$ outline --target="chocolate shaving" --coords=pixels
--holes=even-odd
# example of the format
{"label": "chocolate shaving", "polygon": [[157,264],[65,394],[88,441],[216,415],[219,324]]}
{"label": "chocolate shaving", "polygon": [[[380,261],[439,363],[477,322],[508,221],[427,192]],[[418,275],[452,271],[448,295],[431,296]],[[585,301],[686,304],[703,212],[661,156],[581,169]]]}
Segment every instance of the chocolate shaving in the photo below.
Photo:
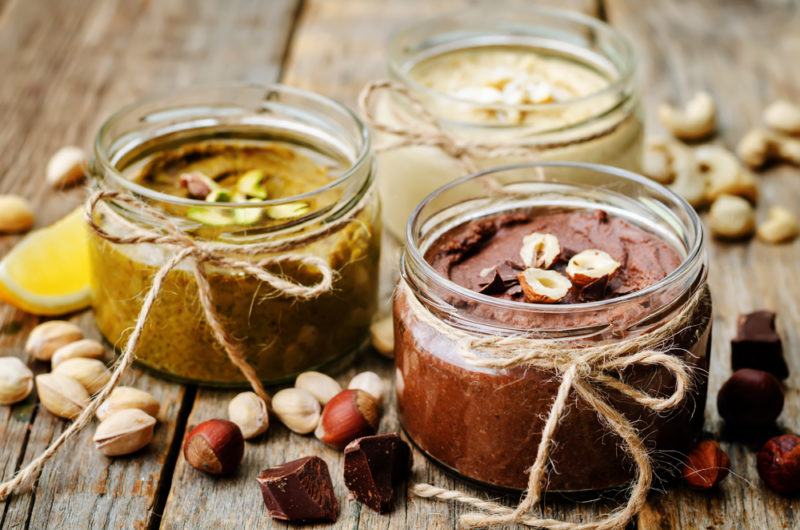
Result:
{"label": "chocolate shaving", "polygon": [[319,522],[335,522],[339,514],[339,504],[335,496],[327,464],[319,457],[314,456],[297,459],[279,466],[261,471],[257,479],[262,491],[263,499],[270,516],[275,519],[296,523]]}
{"label": "chocolate shaving", "polygon": [[479,293],[484,294],[491,295],[504,293],[507,287],[505,282],[497,270],[495,270],[494,276],[490,282],[479,284]]}

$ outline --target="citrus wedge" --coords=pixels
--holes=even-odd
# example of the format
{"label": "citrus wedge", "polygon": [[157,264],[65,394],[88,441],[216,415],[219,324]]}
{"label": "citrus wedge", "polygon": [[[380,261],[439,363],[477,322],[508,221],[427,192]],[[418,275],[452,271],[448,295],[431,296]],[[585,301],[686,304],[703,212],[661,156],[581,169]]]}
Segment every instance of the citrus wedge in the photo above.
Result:
{"label": "citrus wedge", "polygon": [[89,267],[87,230],[83,216],[83,209],[79,208],[49,227],[32,232],[18,243],[0,262],[0,299],[28,312],[41,315],[58,315],[82,309],[90,304]]}

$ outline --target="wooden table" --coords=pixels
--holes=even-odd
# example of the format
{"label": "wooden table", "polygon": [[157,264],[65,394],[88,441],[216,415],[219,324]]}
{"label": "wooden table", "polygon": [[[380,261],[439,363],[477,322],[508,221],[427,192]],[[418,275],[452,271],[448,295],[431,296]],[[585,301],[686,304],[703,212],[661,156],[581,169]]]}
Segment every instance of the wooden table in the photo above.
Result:
{"label": "wooden table", "polygon": [[[59,218],[81,202],[82,190],[56,193],[42,183],[47,158],[62,144],[90,145],[101,121],[112,111],[148,93],[196,83],[236,80],[285,83],[318,91],[352,105],[362,83],[385,74],[386,40],[391,30],[431,14],[465,5],[460,1],[277,0],[197,1],[187,0],[0,0],[0,192],[21,194],[36,202],[40,227]],[[109,461],[91,447],[92,428],[70,441],[45,468],[35,491],[0,502],[0,528],[285,528],[267,517],[254,479],[258,470],[302,455],[317,454],[327,460],[335,477],[341,474],[341,457],[312,438],[293,435],[275,422],[266,438],[248,444],[243,466],[235,478],[211,479],[186,466],[179,449],[187,427],[207,418],[223,417],[232,393],[170,384],[137,370],[125,382],[151,391],[163,404],[163,417],[152,445],[141,455]],[[792,0],[770,2],[639,0],[569,0],[569,6],[608,20],[634,41],[639,55],[650,130],[657,129],[653,108],[662,99],[682,99],[701,87],[713,92],[720,106],[720,133],[715,141],[731,147],[758,119],[765,104],[778,96],[800,101],[800,13]],[[710,281],[715,303],[711,394],[705,409],[708,430],[721,430],[715,404],[716,390],[729,374],[729,344],[737,313],[759,308],[777,309],[792,375],[787,382],[787,401],[780,423],[788,430],[800,430],[800,265],[800,243],[780,246],[712,243]],[[705,494],[679,489],[654,494],[634,525],[639,528],[800,528],[800,504],[772,494],[759,485],[752,448],[725,441],[733,462],[733,474],[717,493]],[[42,410],[33,397],[14,407],[0,407],[0,475],[5,479],[37,455],[66,425]],[[392,516],[379,516],[347,498],[341,480],[335,481],[343,512],[334,528],[456,528],[459,507],[403,498]],[[762,176],[763,205],[782,204],[797,210],[800,203],[800,177],[796,168],[773,168]],[[25,356],[21,345],[38,318],[0,305],[0,355]],[[414,478],[485,495],[450,477],[416,453]],[[546,505],[545,513],[585,520],[609,504],[557,502]],[[340,378],[344,381],[357,370],[372,369],[390,379],[391,363],[372,354]],[[90,311],[73,317],[93,336],[98,337]],[[398,430],[391,402],[381,430]],[[14,244],[15,237],[0,238],[0,255]],[[392,265],[392,252],[387,252],[384,262]],[[47,368],[31,362],[37,372]]]}

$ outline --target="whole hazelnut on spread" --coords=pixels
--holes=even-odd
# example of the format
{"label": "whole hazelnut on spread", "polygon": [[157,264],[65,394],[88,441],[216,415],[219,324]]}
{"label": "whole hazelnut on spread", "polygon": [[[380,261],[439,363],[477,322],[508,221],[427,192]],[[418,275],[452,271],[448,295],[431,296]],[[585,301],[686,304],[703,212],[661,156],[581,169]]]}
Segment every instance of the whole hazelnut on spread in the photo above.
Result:
{"label": "whole hazelnut on spread", "polygon": [[223,475],[232,473],[238,466],[242,460],[244,449],[244,439],[238,426],[231,421],[220,419],[212,419],[201,423],[192,429],[187,436],[183,448],[184,456],[189,464],[196,469],[215,475]]}
{"label": "whole hazelnut on spread", "polygon": [[683,472],[683,477],[686,483],[694,489],[705,490],[715,487],[728,475],[730,462],[728,455],[722,450],[717,442],[713,440],[702,440],[689,452]]}
{"label": "whole hazelnut on spread", "polygon": [[328,402],[323,410],[321,418],[314,435],[328,445],[341,450],[350,442],[357,438],[375,433],[378,428],[380,407],[377,400],[367,392],[357,389],[347,389],[339,393]]}
{"label": "whole hazelnut on spread", "polygon": [[719,391],[717,401],[718,411],[727,424],[733,427],[751,428],[768,426],[773,424],[782,411],[784,400],[783,390],[780,383],[772,374],[759,370],[745,368],[735,371],[732,375],[722,386]]}
{"label": "whole hazelnut on spread", "polygon": [[783,495],[790,495],[800,493],[800,436],[792,434],[788,434],[770,438],[762,448],[757,455],[757,470],[764,483],[772,490]]}

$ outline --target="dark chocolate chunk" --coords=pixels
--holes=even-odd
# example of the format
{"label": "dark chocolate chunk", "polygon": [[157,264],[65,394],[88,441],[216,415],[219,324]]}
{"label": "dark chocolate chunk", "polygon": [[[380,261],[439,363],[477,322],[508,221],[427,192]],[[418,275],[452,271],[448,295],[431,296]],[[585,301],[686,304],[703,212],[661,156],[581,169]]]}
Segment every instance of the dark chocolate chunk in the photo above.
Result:
{"label": "dark chocolate chunk", "polygon": [[344,478],[346,486],[358,500],[379,513],[387,513],[392,509],[397,485],[401,484],[408,477],[412,464],[411,452],[407,443],[401,439],[397,433],[390,433],[359,438],[348,444],[344,451]]}
{"label": "dark chocolate chunk", "polygon": [[257,479],[261,488],[264,502],[271,517],[280,520],[297,523],[316,522],[324,521],[335,522],[339,514],[339,504],[335,496],[327,464],[319,457],[313,456],[298,459],[279,466],[261,471]]}
{"label": "dark chocolate chunk", "polygon": [[494,275],[491,281],[483,284],[479,284],[479,293],[488,295],[499,294],[505,292],[506,288],[506,284],[496,269]]}
{"label": "dark chocolate chunk", "polygon": [[731,342],[732,362],[733,371],[743,368],[751,368],[768,372],[781,379],[788,378],[789,372],[782,351],[782,342],[776,330],[774,312],[762,310],[747,314],[740,315],[737,324],[737,334]]}

